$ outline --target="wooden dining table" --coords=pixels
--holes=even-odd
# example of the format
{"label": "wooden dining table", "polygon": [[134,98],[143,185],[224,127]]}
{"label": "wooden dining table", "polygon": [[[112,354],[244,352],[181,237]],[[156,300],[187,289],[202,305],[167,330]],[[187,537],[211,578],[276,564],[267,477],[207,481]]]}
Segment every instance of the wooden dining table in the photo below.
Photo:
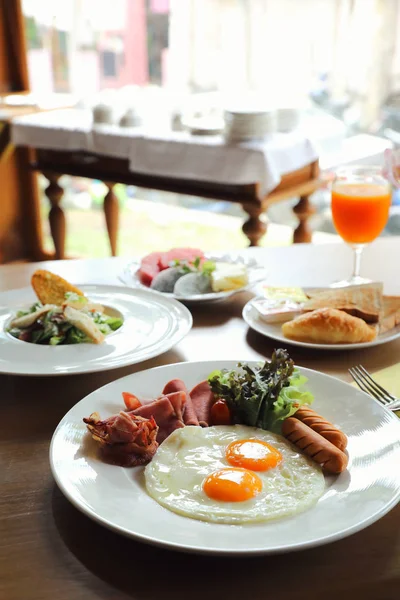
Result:
{"label": "wooden dining table", "polygon": [[[186,554],[144,544],[106,529],[79,512],[62,494],[54,482],[49,465],[49,444],[57,424],[68,410],[88,393],[119,377],[155,366],[186,361],[221,359],[251,360],[269,357],[276,343],[248,329],[241,316],[243,306],[252,295],[247,291],[226,302],[192,307],[193,330],[178,345],[159,357],[125,368],[92,374],[48,377],[0,376],[0,600],[119,600],[131,598],[138,600],[194,599],[291,599],[302,600],[355,599],[391,600],[400,597],[400,506],[366,529],[342,540],[312,549],[284,554],[253,557],[226,557]],[[351,268],[351,250],[341,243],[317,246],[305,244],[282,248],[244,250],[266,265],[266,282],[272,285],[325,285],[349,275]],[[76,283],[105,283],[122,285],[117,276],[128,259],[108,258],[0,266],[0,291],[26,287],[33,272],[40,265]],[[350,381],[348,367],[361,363],[372,372],[400,362],[400,340],[372,348],[359,350],[325,351],[287,346],[296,363]],[[400,238],[385,238],[366,248],[362,266],[363,276],[383,281],[388,294],[400,294],[399,268]]]}

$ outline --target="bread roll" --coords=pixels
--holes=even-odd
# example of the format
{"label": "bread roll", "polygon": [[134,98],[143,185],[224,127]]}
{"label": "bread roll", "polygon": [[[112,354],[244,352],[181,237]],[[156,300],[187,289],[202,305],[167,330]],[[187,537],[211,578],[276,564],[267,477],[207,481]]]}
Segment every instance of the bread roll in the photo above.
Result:
{"label": "bread roll", "polygon": [[323,308],[305,313],[291,321],[287,322],[282,325],[282,331],[285,337],[298,341],[314,343],[329,344],[347,344],[369,342],[373,340],[377,335],[376,328],[370,326],[361,319],[350,315],[340,310],[328,308]]}

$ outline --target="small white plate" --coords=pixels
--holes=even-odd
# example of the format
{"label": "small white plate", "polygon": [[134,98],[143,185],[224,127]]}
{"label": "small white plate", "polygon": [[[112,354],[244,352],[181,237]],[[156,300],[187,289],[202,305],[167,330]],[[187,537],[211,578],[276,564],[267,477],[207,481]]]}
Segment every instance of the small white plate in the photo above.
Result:
{"label": "small white plate", "polygon": [[393,341],[400,337],[400,325],[385,333],[377,336],[374,340],[370,342],[347,344],[321,344],[298,341],[287,338],[282,334],[282,323],[266,323],[261,319],[257,310],[254,306],[254,298],[244,306],[242,314],[243,318],[250,328],[267,337],[279,342],[285,346],[288,344],[295,346],[328,350],[349,350],[372,347]]}
{"label": "small white plate", "polygon": [[127,265],[123,272],[119,276],[120,281],[126,285],[132,287],[147,290],[165,297],[172,298],[185,303],[198,303],[213,302],[225,300],[238,293],[249,290],[266,278],[266,269],[257,263],[255,259],[236,255],[214,254],[205,256],[207,260],[211,260],[236,264],[244,264],[248,270],[249,282],[247,286],[235,290],[224,292],[216,292],[187,296],[180,296],[173,293],[167,293],[156,291],[141,283],[138,274],[141,262],[140,259],[133,261]]}
{"label": "small white plate", "polygon": [[152,544],[189,552],[219,554],[264,554],[293,551],[320,545],[343,538],[363,529],[379,519],[398,503],[400,496],[400,471],[396,467],[400,462],[400,420],[370,397],[352,386],[337,379],[309,369],[300,369],[309,379],[307,387],[315,396],[314,409],[340,427],[348,437],[349,469],[336,477],[326,477],[325,492],[313,508],[296,516],[262,524],[232,525],[201,522],[178,515],[161,506],[146,493],[142,466],[130,469],[109,465],[100,460],[96,444],[87,432],[82,419],[97,410],[103,418],[118,412],[123,406],[121,392],[127,391],[146,398],[157,397],[167,381],[181,377],[189,389],[204,379],[215,369],[236,367],[238,361],[205,361],[174,364],[139,372],[117,380],[93,392],[73,407],[60,422],[53,436],[50,449],[50,460],[53,476],[64,495],[80,510],[97,522],[124,535]]}
{"label": "small white plate", "polygon": [[10,320],[17,310],[28,307],[38,299],[31,288],[8,291],[0,294],[0,373],[23,375],[59,375],[94,372],[122,367],[143,361],[163,353],[179,342],[192,328],[192,317],[188,309],[180,303],[170,299],[161,297],[144,290],[131,290],[118,286],[96,285],[79,285],[80,289],[93,301],[117,310],[122,314],[124,322],[121,328],[108,336],[102,344],[92,344],[88,343],[68,345],[52,346],[38,345],[18,340],[5,331]]}

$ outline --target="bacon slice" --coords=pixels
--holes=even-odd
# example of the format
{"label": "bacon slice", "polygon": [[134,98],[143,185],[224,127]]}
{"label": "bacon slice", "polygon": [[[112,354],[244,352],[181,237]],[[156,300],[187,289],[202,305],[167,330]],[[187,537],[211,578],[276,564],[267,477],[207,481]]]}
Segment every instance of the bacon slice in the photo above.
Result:
{"label": "bacon slice", "polygon": [[120,466],[129,467],[145,464],[149,462],[156,452],[158,445],[157,439],[158,427],[154,418],[147,419],[129,412],[122,411],[117,415],[101,420],[98,413],[93,413],[87,418],[83,419],[94,440],[100,444],[103,455],[112,462]]}

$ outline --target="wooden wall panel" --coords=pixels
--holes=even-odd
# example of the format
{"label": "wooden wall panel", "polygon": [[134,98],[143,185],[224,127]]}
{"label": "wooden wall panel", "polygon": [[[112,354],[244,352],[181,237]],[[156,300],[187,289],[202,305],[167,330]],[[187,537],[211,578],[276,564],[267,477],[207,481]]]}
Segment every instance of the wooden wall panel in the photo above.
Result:
{"label": "wooden wall panel", "polygon": [[[42,241],[40,223],[39,198],[36,177],[29,169],[29,149],[14,149],[6,142],[9,138],[9,124],[0,122],[1,135],[0,154],[0,264],[14,260],[39,260],[46,257],[42,249]],[[19,0],[0,0],[0,93],[25,91],[29,89],[23,19]]]}

